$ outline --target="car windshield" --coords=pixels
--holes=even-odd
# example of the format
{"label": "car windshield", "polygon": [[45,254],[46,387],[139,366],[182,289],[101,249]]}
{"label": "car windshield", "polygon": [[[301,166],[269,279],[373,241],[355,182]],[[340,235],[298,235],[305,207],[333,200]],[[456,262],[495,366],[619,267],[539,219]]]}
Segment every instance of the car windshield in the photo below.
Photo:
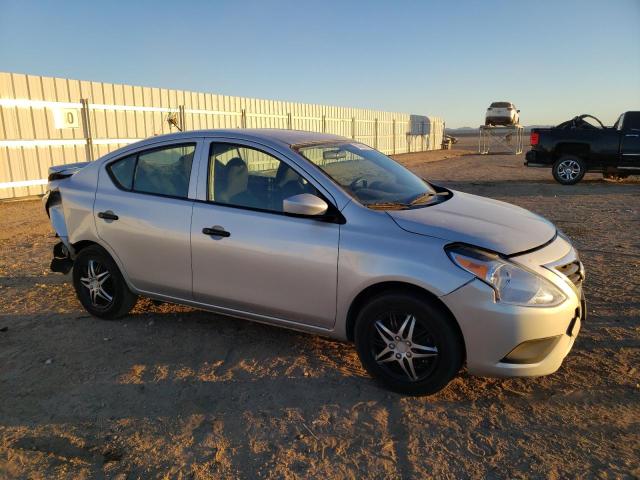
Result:
{"label": "car windshield", "polygon": [[495,102],[490,105],[491,108],[510,108],[511,106],[511,104],[507,102]]}
{"label": "car windshield", "polygon": [[437,193],[430,185],[390,158],[378,151],[364,144],[356,142],[336,142],[297,147],[298,152],[325,172],[348,193],[369,208],[387,209],[408,208],[428,204]]}

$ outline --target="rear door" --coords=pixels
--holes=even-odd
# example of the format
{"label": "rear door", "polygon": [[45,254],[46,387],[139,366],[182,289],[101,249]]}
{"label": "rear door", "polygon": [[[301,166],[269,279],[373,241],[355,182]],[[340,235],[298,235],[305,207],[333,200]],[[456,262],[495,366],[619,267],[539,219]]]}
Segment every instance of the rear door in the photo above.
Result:
{"label": "rear door", "polygon": [[147,292],[170,297],[190,299],[192,294],[190,239],[191,216],[195,191],[196,169],[191,169],[193,160],[201,147],[201,139],[193,138],[170,142],[165,142],[141,149],[109,162],[100,170],[94,210],[94,215],[98,234],[136,289]]}
{"label": "rear door", "polygon": [[194,204],[192,227],[193,292],[196,301],[224,308],[322,328],[332,328],[335,323],[338,251],[340,225],[327,220],[283,214],[282,199],[301,193],[314,193],[330,201],[327,193],[319,193],[320,186],[309,182],[293,164],[273,150],[261,145],[239,140],[210,141],[206,148],[209,154],[206,179],[206,197]]}
{"label": "rear door", "polygon": [[622,121],[621,138],[621,152],[620,167],[636,169],[640,169],[640,112],[626,112]]}

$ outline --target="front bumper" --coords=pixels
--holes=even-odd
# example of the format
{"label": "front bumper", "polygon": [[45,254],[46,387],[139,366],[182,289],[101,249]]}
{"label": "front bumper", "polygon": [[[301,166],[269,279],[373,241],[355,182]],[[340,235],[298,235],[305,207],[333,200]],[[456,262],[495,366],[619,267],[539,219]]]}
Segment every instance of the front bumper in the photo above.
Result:
{"label": "front bumper", "polygon": [[[479,280],[474,280],[461,288],[441,298],[458,321],[465,341],[468,372],[475,375],[504,377],[525,376],[541,376],[555,372],[571,349],[578,333],[586,313],[585,303],[575,295],[556,307],[526,307],[502,304],[494,301],[493,289]],[[543,357],[531,363],[514,363],[504,358],[525,342],[554,338],[545,348]]]}

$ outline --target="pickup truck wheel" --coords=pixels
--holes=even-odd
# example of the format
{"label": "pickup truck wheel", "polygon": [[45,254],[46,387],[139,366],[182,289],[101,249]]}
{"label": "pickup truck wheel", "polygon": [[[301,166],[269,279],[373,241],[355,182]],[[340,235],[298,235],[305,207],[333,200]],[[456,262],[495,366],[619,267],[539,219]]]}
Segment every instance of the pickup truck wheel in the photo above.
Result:
{"label": "pickup truck wheel", "polygon": [[374,299],[364,306],[357,316],[355,328],[355,343],[360,360],[368,372],[389,389],[401,393],[413,395],[421,395],[432,394],[444,388],[460,369],[464,359],[463,342],[447,315],[436,305],[418,296],[410,294],[389,292]]}
{"label": "pickup truck wheel", "polygon": [[107,252],[96,244],[81,250],[74,261],[73,272],[73,282],[77,297],[87,312],[94,316],[105,319],[115,319],[127,314],[135,304],[138,297],[130,291],[116,264]]}
{"label": "pickup truck wheel", "polygon": [[569,155],[563,155],[553,165],[552,171],[554,179],[559,183],[565,185],[573,185],[579,182],[584,176],[586,172],[586,166],[584,161],[580,157]]}

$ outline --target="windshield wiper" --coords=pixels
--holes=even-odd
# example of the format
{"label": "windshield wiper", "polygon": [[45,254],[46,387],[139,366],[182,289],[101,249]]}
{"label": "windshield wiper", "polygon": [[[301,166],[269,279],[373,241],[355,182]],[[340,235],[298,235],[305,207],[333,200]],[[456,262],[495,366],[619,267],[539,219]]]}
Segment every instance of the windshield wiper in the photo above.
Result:
{"label": "windshield wiper", "polygon": [[427,192],[429,191],[422,193],[409,202],[409,205],[415,205],[421,202],[421,201],[429,199],[436,195],[436,192]]}
{"label": "windshield wiper", "polygon": [[389,201],[385,202],[379,202],[367,203],[366,206],[376,209],[404,209],[413,207],[425,200],[433,198],[433,197],[449,195],[449,192],[445,191],[443,192],[425,192],[420,194],[415,198],[409,202],[393,202]]}
{"label": "windshield wiper", "polygon": [[410,207],[411,205],[407,203],[395,202],[376,202],[374,203],[367,203],[366,206],[368,208],[389,210],[393,209],[397,210],[400,209],[404,209]]}
{"label": "windshield wiper", "polygon": [[409,205],[413,206],[419,203],[423,200],[430,199],[433,197],[441,196],[445,196],[449,195],[450,192],[446,191],[441,191],[443,192],[425,192],[421,194],[414,199],[410,202],[409,201]]}

